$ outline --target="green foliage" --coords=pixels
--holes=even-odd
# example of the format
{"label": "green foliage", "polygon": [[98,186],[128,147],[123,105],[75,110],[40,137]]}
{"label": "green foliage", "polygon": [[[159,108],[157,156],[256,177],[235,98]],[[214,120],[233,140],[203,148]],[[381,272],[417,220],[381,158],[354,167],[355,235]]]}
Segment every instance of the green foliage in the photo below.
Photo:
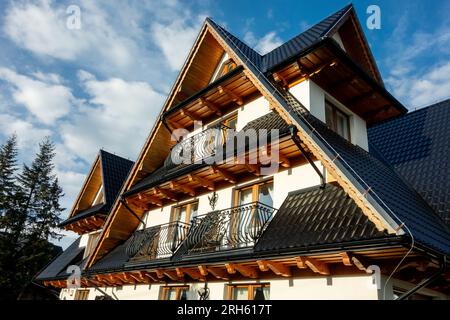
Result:
{"label": "green foliage", "polygon": [[30,282],[39,270],[45,266],[52,258],[54,254],[54,246],[47,240],[59,237],[55,230],[60,221],[59,217],[64,208],[60,207],[59,200],[64,195],[54,172],[53,159],[55,155],[53,143],[47,138],[39,145],[39,150],[30,166],[24,165],[22,171],[18,174],[17,161],[17,137],[12,135],[0,149],[0,298],[7,299],[15,299]]}

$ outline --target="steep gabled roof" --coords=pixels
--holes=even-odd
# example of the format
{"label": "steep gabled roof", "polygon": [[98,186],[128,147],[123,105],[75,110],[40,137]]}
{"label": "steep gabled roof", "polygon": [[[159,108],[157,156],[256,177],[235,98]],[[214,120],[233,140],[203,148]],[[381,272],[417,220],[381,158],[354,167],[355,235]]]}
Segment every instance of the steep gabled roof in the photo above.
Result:
{"label": "steep gabled roof", "polygon": [[450,149],[450,99],[410,113],[406,115],[377,125],[369,129],[368,133],[370,150],[377,153],[381,159],[386,161],[395,168],[406,181],[417,190],[422,197],[431,205],[438,214],[450,224],[450,173],[449,169]]}
{"label": "steep gabled roof", "polygon": [[324,19],[307,30],[281,45],[268,53],[264,57],[264,70],[269,70],[293,57],[319,41],[324,37],[328,35],[335,29],[339,22],[346,18],[351,11],[353,7],[352,5],[348,5]]}
{"label": "steep gabled roof", "polygon": [[[59,227],[62,227],[84,218],[98,214],[108,215],[115,200],[118,196],[121,188],[131,169],[133,162],[129,160],[102,150],[101,149],[93,164],[72,209],[68,219],[62,222]],[[84,201],[86,202],[78,211],[77,208],[88,192],[92,193],[92,190],[97,190],[101,184],[103,187],[104,199],[103,203],[90,207],[91,201]],[[90,187],[91,191],[88,191],[87,191]],[[91,195],[88,200],[93,197]],[[92,177],[97,176],[95,179]],[[91,184],[97,184],[94,186]]]}

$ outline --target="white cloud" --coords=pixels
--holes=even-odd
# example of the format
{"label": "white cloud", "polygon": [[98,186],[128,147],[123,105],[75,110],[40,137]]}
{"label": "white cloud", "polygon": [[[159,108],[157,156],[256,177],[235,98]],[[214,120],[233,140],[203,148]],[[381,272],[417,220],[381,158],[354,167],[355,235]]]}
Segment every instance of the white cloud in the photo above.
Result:
{"label": "white cloud", "polygon": [[396,96],[410,108],[416,108],[423,107],[450,97],[450,63],[447,62],[450,52],[450,26],[444,25],[431,32],[426,32],[411,24],[410,12],[405,12],[403,16],[399,19],[396,28],[394,29],[390,38],[386,43],[389,55],[385,62],[386,67],[389,71],[386,79],[386,83]]}
{"label": "white cloud", "polygon": [[156,22],[152,26],[152,35],[156,45],[161,49],[172,70],[179,70],[182,66],[186,58],[190,48],[191,48],[199,31],[203,19],[199,18],[193,21],[184,19],[182,20],[177,19],[169,24]]}
{"label": "white cloud", "polygon": [[21,75],[10,69],[6,68],[0,68],[0,78],[11,85],[12,95],[15,102],[24,106],[41,122],[47,124],[51,124],[56,120],[67,114],[71,107],[71,103],[76,102],[69,88],[59,84],[51,83],[56,80],[59,81],[53,74],[47,75],[40,73],[37,75],[42,79],[54,79],[49,83],[26,76]]}
{"label": "white cloud", "polygon": [[8,136],[15,134],[18,136],[18,147],[23,148],[30,149],[28,153],[30,157],[37,149],[38,143],[42,141],[45,136],[50,136],[52,132],[48,129],[36,127],[29,121],[24,120],[8,114],[0,114],[0,131],[3,135]]}
{"label": "white cloud", "polygon": [[118,78],[112,78],[101,81],[85,72],[79,73],[82,85],[89,97],[87,103],[80,108],[79,112],[62,124],[60,128],[62,138],[65,146],[73,152],[90,163],[100,148],[104,148],[110,151],[131,157],[136,157],[163,103],[163,96],[157,92],[148,84],[144,82],[128,82]]}
{"label": "white cloud", "polygon": [[277,35],[275,31],[270,32],[258,39],[251,31],[245,33],[244,37],[244,41],[252,47],[258,52],[263,55],[267,53],[280,46],[283,42],[279,36]]}

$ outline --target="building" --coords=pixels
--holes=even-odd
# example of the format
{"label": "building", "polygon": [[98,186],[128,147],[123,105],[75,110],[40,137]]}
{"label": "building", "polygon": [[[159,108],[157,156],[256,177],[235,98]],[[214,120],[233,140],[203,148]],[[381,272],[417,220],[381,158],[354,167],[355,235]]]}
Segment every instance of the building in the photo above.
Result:
{"label": "building", "polygon": [[[97,204],[95,192],[87,192],[90,179],[86,182],[65,227],[83,233],[102,230],[82,256],[81,289],[66,288],[67,274],[60,273],[80,251],[80,244],[73,244],[56,261],[59,277],[38,275],[45,285],[61,288],[62,299],[363,299],[449,299],[450,277],[446,260],[450,254],[450,231],[444,220],[449,218],[448,196],[449,176],[444,174],[448,163],[448,102],[412,114],[386,90],[353,7],[349,5],[272,51],[262,56],[210,19],[206,19],[183,67],[137,159],[113,204],[96,228],[94,222],[73,223],[79,217],[92,217]],[[423,122],[422,130],[416,132],[419,114],[433,114],[438,108],[443,115],[436,126]],[[443,164],[441,172],[435,173],[435,163]],[[79,241],[92,238],[83,235]]]}

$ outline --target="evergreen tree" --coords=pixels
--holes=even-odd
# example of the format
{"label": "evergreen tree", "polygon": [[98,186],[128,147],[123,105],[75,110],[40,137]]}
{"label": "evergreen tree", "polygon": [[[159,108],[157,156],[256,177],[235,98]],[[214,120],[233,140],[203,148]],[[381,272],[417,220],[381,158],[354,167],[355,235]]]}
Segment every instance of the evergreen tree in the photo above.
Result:
{"label": "evergreen tree", "polygon": [[17,169],[17,157],[18,153],[17,148],[17,139],[16,135],[12,135],[0,148],[0,220],[0,228],[2,229],[7,227],[6,220],[8,210],[12,208],[14,204],[13,197],[16,190],[15,173]]}
{"label": "evergreen tree", "polygon": [[59,215],[64,209],[60,206],[59,201],[63,194],[57,178],[53,171],[54,145],[47,137],[39,146],[39,150],[30,166],[24,165],[21,173],[16,177],[17,149],[17,139],[13,135],[0,149],[0,219],[0,299],[15,299],[30,282],[35,274],[53,258],[55,248],[47,241],[59,237],[55,230],[60,221]]}

